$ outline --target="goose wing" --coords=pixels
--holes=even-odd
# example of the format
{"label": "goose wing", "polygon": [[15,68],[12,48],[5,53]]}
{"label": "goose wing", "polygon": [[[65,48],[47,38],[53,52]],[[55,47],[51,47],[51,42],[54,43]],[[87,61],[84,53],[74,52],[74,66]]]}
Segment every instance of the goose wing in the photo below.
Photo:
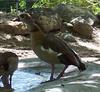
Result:
{"label": "goose wing", "polygon": [[68,46],[66,42],[58,37],[57,37],[53,35],[46,35],[42,45],[43,45],[44,48],[47,49],[51,50],[57,53],[57,57],[60,59],[61,63],[62,63],[70,65],[74,65],[79,66],[80,62],[81,62],[80,58],[75,51]]}

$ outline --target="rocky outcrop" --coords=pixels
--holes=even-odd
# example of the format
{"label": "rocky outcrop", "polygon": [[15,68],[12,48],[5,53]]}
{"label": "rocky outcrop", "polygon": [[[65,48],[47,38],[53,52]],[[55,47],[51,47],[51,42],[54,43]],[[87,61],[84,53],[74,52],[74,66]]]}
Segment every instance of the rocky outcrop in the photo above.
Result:
{"label": "rocky outcrop", "polygon": [[73,25],[73,32],[79,35],[80,35],[80,37],[86,38],[90,38],[91,39],[92,38],[93,28],[93,27],[88,24],[84,22],[83,23],[78,21],[79,22],[75,22]]}
{"label": "rocky outcrop", "polygon": [[94,29],[91,25],[87,24],[89,23],[81,17],[78,17],[76,18],[71,21],[69,22],[71,23],[66,23],[65,21],[65,24],[67,28],[70,32],[75,34],[76,35],[80,37],[85,38],[91,39],[93,37],[93,33]]}
{"label": "rocky outcrop", "polygon": [[[89,23],[92,21],[93,22],[97,20],[96,16],[91,12],[85,8],[83,8],[70,4],[59,4],[59,5],[54,8],[54,9],[60,16],[63,20],[65,22],[69,22],[73,19],[77,17],[81,17],[87,21]],[[93,24],[93,23],[92,22],[92,24]]]}

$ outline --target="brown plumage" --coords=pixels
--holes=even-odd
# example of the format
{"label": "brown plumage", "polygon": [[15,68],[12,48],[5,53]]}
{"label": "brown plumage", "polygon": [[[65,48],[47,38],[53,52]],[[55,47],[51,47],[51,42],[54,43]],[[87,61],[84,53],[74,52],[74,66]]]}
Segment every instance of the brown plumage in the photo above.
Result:
{"label": "brown plumage", "polygon": [[74,65],[77,66],[80,71],[82,71],[86,69],[84,64],[82,63],[80,58],[76,53],[76,52],[69,47],[65,41],[55,36],[50,33],[44,33],[40,25],[33,20],[35,19],[32,19],[31,15],[30,15],[26,13],[24,14],[22,14],[18,17],[20,17],[20,21],[21,20],[27,24],[28,24],[28,25],[30,28],[30,33],[31,31],[30,36],[31,34],[32,48],[33,50],[39,58],[50,64],[52,66],[52,70],[50,80],[53,80],[53,77],[55,66],[53,65],[58,64],[64,64],[65,66],[61,73],[60,73],[56,79],[58,79],[62,77],[66,68],[70,65]]}
{"label": "brown plumage", "polygon": [[9,52],[3,52],[5,53],[0,53],[0,72],[1,80],[4,86],[4,87],[8,88],[12,88],[12,83],[11,85],[12,80],[12,76],[16,69],[17,69],[18,65],[18,57],[15,53]]}

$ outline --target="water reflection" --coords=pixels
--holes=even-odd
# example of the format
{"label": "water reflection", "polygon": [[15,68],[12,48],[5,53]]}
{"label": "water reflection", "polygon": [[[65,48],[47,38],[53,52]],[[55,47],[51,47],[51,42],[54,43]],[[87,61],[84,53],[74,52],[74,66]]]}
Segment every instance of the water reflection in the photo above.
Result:
{"label": "water reflection", "polygon": [[26,72],[20,71],[22,70],[17,70],[14,75],[13,78],[13,87],[15,90],[15,92],[23,92],[30,89],[30,88],[34,88],[34,87],[38,86],[43,79],[42,77],[37,75],[33,73],[33,74]]}

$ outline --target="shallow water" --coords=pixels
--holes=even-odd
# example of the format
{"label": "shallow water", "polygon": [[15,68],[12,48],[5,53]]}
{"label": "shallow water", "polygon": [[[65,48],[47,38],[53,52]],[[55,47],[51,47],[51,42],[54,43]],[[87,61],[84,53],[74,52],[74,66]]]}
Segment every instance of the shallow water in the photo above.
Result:
{"label": "shallow water", "polygon": [[[33,88],[30,90],[25,92],[100,92],[100,66],[99,64],[91,63],[86,63],[87,67],[88,66],[86,71],[80,73],[76,72],[76,69],[74,72],[66,73],[66,76],[59,80],[48,83],[41,85],[37,86],[39,87]],[[69,70],[73,68],[71,66],[71,68]]]}
{"label": "shallow water", "polygon": [[[45,64],[44,62],[40,62],[40,60],[36,58],[36,59],[33,60],[33,59],[24,60],[20,61],[18,66],[19,66],[18,70],[14,73],[13,77],[13,81],[12,83],[14,90],[14,92],[26,92],[31,89],[34,88],[39,87],[37,86],[41,85],[41,81],[42,82],[49,80],[51,70],[49,65]],[[57,73],[57,72],[61,69],[56,69],[55,73],[56,71],[55,77]],[[63,67],[61,66],[59,67],[61,68]],[[60,66],[56,66],[58,67]]]}
{"label": "shallow water", "polygon": [[[86,71],[85,71],[81,73],[78,72],[76,68],[72,66],[73,67],[69,67],[66,71],[65,78],[58,81],[56,81],[44,84],[41,84],[41,82],[43,82],[49,79],[50,75],[50,67],[44,63],[41,63],[39,59],[35,58],[37,59],[32,60],[34,59],[28,59],[20,61],[19,64],[18,70],[14,73],[13,78],[12,87],[13,85],[14,91],[12,92],[55,92],[56,89],[56,92],[74,92],[72,91],[77,92],[99,92],[100,86],[100,66],[99,64],[89,63],[86,65],[88,66]],[[62,67],[57,66],[58,68],[56,70],[56,75],[60,69],[61,70]],[[73,71],[75,72],[72,72]]]}
{"label": "shallow water", "polygon": [[[37,60],[40,61],[38,59],[34,59],[36,60],[36,62],[34,61],[33,63],[33,59],[29,59],[27,60],[21,60],[19,63],[18,68],[15,72],[13,76],[12,87],[13,85],[14,91],[15,92],[24,92],[30,89],[38,86],[38,84],[39,86],[41,82],[48,79],[50,74],[51,73],[46,73],[42,71],[40,76],[40,72],[38,71],[42,70],[38,67],[42,67],[46,64],[43,65],[41,62],[37,62]],[[1,83],[0,83],[1,86],[3,84]]]}
{"label": "shallow water", "polygon": [[15,91],[13,92],[23,92],[29,90],[31,88],[33,88],[39,85],[42,79],[43,78],[37,75],[33,73],[35,72],[32,73],[34,74],[26,72],[18,70],[17,70],[14,76],[13,77],[13,87]]}
{"label": "shallow water", "polygon": [[13,79],[13,83],[12,83],[14,90],[14,92],[24,92],[32,88],[34,88],[38,86],[39,84],[40,86],[40,83],[48,79],[49,79],[50,73],[46,73],[43,71],[40,73],[41,68],[46,64],[43,65],[41,62],[37,62],[37,59],[39,61],[37,58],[35,63],[35,60],[34,62],[30,59],[28,62],[24,60],[25,61],[21,60],[23,61],[19,63],[19,68],[18,69],[14,74]]}

